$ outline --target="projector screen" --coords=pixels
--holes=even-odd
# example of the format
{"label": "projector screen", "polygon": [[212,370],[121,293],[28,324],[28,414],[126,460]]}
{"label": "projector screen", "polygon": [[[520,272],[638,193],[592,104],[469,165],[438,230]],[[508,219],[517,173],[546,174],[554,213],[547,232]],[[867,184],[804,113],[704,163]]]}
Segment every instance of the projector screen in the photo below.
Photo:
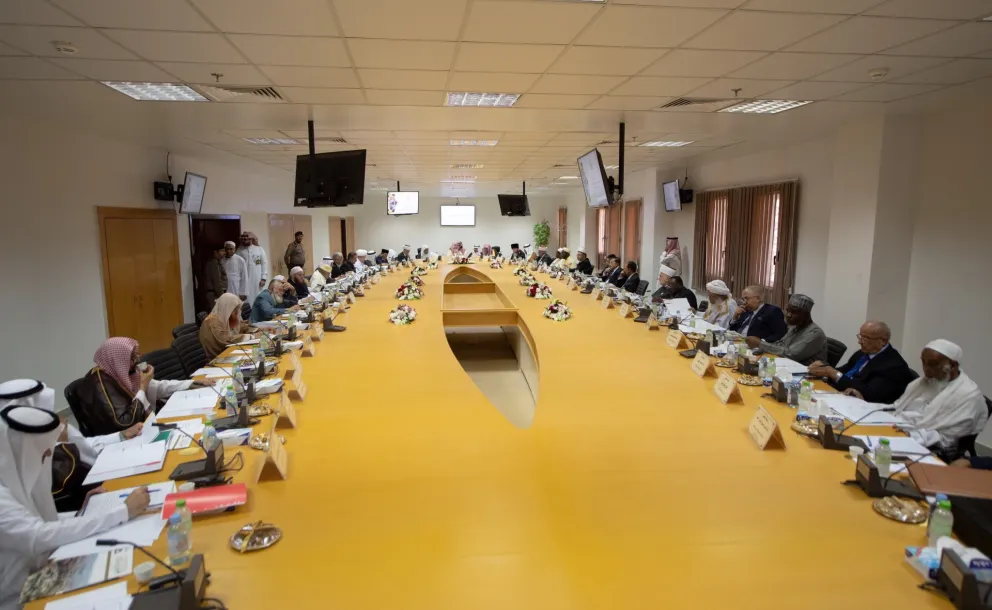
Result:
{"label": "projector screen", "polygon": [[475,205],[443,205],[439,207],[441,211],[440,220],[441,226],[475,226]]}
{"label": "projector screen", "polygon": [[407,215],[419,213],[419,192],[397,192],[387,192],[387,215]]}

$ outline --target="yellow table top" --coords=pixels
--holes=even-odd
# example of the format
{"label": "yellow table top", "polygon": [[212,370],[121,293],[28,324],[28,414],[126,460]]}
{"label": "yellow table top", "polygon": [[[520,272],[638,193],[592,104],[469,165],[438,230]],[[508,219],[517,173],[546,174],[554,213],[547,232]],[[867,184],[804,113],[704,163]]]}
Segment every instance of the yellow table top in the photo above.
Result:
{"label": "yellow table top", "polygon": [[[425,275],[424,300],[407,302],[419,312],[414,324],[396,327],[387,320],[405,271],[387,276],[337,320],[348,332],[324,335],[315,357],[301,359],[308,395],[297,406],[298,428],[283,432],[289,457],[289,480],[251,484],[249,504],[235,513],[194,519],[194,552],[203,553],[213,581],[207,592],[233,608],[337,608],[379,610],[725,608],[835,609],[844,604],[946,609],[950,604],[915,587],[922,580],[903,560],[903,547],[925,543],[925,526],[901,525],[875,514],[862,491],[839,484],[853,476],[854,465],[844,453],[825,450],[788,429],[795,411],[759,396],[761,388],[743,388],[744,404],[724,406],[711,391],[716,379],[700,379],[689,370],[690,362],[665,344],[666,331],[652,332],[553,280],[549,285],[573,309],[573,319],[560,323],[541,317],[547,302],[526,298],[510,267],[495,271],[482,263],[474,267],[492,278],[516,306],[533,336],[540,363],[540,389],[532,428],[514,428],[484,397],[451,353],[441,324],[442,281],[450,265]],[[241,555],[227,547],[227,540],[239,526],[260,519],[281,526],[284,538],[269,550]],[[765,406],[782,426],[787,450],[759,451],[746,429],[759,404]],[[180,458],[172,451],[163,472],[107,483],[114,488],[164,480]],[[167,554],[164,533],[153,550]],[[250,463],[262,454],[242,448]]]}

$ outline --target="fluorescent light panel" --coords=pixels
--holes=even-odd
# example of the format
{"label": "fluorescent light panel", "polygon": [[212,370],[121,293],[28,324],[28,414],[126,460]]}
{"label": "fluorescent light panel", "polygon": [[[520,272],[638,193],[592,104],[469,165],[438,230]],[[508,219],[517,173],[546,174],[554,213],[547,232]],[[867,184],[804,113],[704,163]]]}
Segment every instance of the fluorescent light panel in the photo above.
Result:
{"label": "fluorescent light panel", "polygon": [[652,147],[680,147],[688,145],[693,143],[693,141],[655,141],[653,142],[648,142],[641,144],[641,146]]}
{"label": "fluorescent light panel", "polygon": [[178,101],[205,102],[209,100],[191,88],[185,85],[169,83],[153,83],[106,81],[102,81],[103,84],[134,99],[142,101]]}
{"label": "fluorescent light panel", "polygon": [[557,179],[559,180],[577,180],[580,178],[577,176],[562,176]]}
{"label": "fluorescent light panel", "polygon": [[451,169],[481,169],[485,166],[481,164],[452,164],[448,166]]}
{"label": "fluorescent light panel", "polygon": [[264,145],[296,145],[301,143],[296,140],[287,138],[243,138],[243,140],[251,144]]}
{"label": "fluorescent light panel", "polygon": [[772,100],[753,100],[751,101],[743,102],[720,110],[719,112],[743,113],[762,114],[774,114],[786,111],[812,103],[812,101]]}
{"label": "fluorescent light panel", "polygon": [[605,169],[610,170],[614,169],[618,169],[620,167],[617,165],[609,165],[605,166]]}
{"label": "fluorescent light panel", "polygon": [[498,144],[498,140],[450,140],[450,146],[495,146]]}
{"label": "fluorescent light panel", "polygon": [[510,107],[514,106],[520,97],[520,94],[502,93],[484,93],[462,92],[447,92],[445,106],[452,106],[496,107]]}

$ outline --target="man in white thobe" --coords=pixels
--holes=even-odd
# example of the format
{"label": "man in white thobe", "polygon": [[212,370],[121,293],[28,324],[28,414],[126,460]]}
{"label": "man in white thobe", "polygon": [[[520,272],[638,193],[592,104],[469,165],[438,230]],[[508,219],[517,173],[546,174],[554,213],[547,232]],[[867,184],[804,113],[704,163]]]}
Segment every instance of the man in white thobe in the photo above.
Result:
{"label": "man in white thobe", "polygon": [[248,270],[247,293],[248,301],[253,303],[255,297],[267,285],[268,273],[268,260],[264,249],[256,243],[258,238],[254,238],[254,234],[246,231],[241,234],[240,239],[241,244],[235,253],[245,260]]}
{"label": "man in white thobe", "polygon": [[249,286],[248,275],[248,268],[245,260],[235,252],[235,245],[233,241],[227,241],[225,244],[225,256],[221,261],[224,266],[227,273],[228,281],[227,291],[240,297],[243,301],[247,299]]}
{"label": "man in white thobe", "polygon": [[355,270],[359,274],[363,272],[368,265],[367,257],[368,253],[367,251],[363,249],[356,250],[357,260],[354,264]]}

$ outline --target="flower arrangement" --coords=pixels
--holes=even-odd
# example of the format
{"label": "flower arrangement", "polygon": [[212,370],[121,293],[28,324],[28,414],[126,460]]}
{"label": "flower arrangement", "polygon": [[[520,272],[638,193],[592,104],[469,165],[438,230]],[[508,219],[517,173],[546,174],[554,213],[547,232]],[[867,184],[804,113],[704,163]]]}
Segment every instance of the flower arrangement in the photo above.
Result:
{"label": "flower arrangement", "polygon": [[470,255],[455,254],[457,255],[452,255],[452,264],[469,264]]}
{"label": "flower arrangement", "polygon": [[411,306],[404,304],[399,304],[397,308],[391,311],[389,318],[392,323],[396,325],[406,325],[411,323],[416,319],[417,313]]}
{"label": "flower arrangement", "polygon": [[419,277],[416,275],[411,275],[410,279],[408,283],[411,283],[419,287],[421,287],[424,285],[424,281]]}
{"label": "flower arrangement", "polygon": [[538,283],[534,277],[530,275],[520,276],[519,284],[523,286],[530,286]]}
{"label": "flower arrangement", "polygon": [[436,260],[432,260],[428,265],[428,269],[433,270],[434,270],[438,269],[439,265],[439,264]]}
{"label": "flower arrangement", "polygon": [[526,276],[530,275],[530,274],[526,268],[522,266],[517,266],[513,272],[514,277],[515,276]]}
{"label": "flower arrangement", "polygon": [[564,321],[570,318],[572,314],[566,303],[558,299],[553,299],[552,301],[543,312],[544,317],[557,321]]}
{"label": "flower arrangement", "polygon": [[411,282],[407,282],[399,287],[396,292],[396,298],[400,300],[418,300],[423,297],[423,293],[416,285]]}
{"label": "flower arrangement", "polygon": [[490,268],[495,269],[502,269],[503,265],[502,260],[498,258],[494,258],[490,264]]}
{"label": "flower arrangement", "polygon": [[423,267],[417,266],[411,271],[411,277],[422,276],[427,274],[427,270]]}
{"label": "flower arrangement", "polygon": [[550,299],[552,296],[552,291],[548,285],[541,283],[536,283],[531,285],[526,289],[525,294],[529,297],[537,299]]}

